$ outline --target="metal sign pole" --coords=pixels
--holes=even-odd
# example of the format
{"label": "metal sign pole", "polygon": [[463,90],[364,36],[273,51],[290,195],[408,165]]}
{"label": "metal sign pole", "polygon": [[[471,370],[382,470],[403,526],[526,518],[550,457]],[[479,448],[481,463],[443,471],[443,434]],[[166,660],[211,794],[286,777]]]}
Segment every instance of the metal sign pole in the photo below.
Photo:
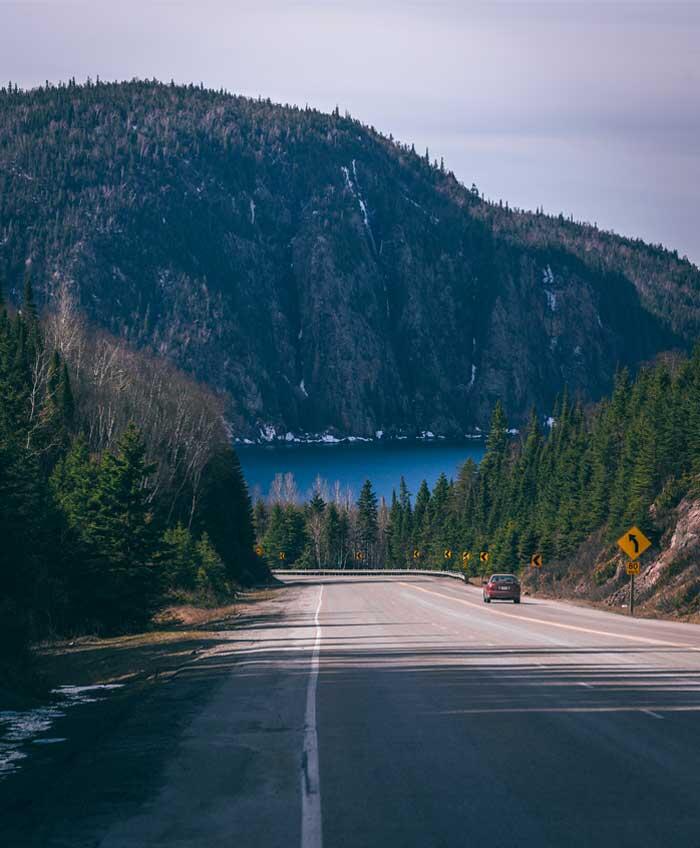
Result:
{"label": "metal sign pole", "polygon": [[635,584],[635,574],[633,573],[631,574],[630,597],[630,615],[634,617],[634,606]]}

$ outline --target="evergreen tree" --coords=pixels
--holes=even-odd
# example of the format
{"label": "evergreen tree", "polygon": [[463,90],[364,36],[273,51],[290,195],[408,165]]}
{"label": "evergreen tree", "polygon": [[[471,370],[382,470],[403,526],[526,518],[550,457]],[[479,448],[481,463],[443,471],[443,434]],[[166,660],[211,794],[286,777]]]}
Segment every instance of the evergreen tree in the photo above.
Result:
{"label": "evergreen tree", "polygon": [[190,590],[194,588],[198,577],[198,553],[193,539],[189,530],[179,522],[175,527],[167,529],[164,534],[161,550],[161,557],[163,564],[163,569],[167,584],[172,589],[179,589]]}
{"label": "evergreen tree", "polygon": [[94,588],[100,619],[113,628],[124,629],[135,624],[145,622],[154,608],[159,589],[158,571],[156,565],[158,542],[154,530],[149,502],[148,479],[155,467],[146,460],[144,445],[137,427],[131,424],[117,443],[116,451],[107,453],[102,459],[97,474],[96,489],[91,504],[89,523],[86,529],[86,537],[96,555]]}
{"label": "evergreen tree", "polygon": [[370,481],[366,480],[362,487],[357,503],[358,513],[357,523],[360,548],[364,554],[366,563],[370,566],[374,566],[374,550],[378,540],[378,519],[377,498],[374,492]]}

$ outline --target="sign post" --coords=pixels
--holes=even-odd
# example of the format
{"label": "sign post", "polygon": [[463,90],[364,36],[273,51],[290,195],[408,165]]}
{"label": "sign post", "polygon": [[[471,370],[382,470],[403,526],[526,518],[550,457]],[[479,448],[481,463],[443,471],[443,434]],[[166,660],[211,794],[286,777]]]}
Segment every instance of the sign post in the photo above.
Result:
{"label": "sign post", "polygon": [[630,602],[629,607],[631,616],[634,615],[635,578],[640,572],[639,557],[651,546],[651,542],[638,527],[633,527],[616,542],[622,551],[627,554],[630,559],[626,568],[628,576],[630,576]]}

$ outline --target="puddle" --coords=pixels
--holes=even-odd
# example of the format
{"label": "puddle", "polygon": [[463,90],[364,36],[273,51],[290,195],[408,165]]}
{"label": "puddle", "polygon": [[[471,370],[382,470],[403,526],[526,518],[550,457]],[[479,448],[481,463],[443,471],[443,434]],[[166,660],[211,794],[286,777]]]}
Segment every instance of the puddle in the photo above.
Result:
{"label": "puddle", "polygon": [[68,709],[78,705],[100,702],[110,690],[122,688],[123,684],[102,684],[90,686],[75,686],[65,685],[51,691],[56,701],[48,706],[22,711],[0,711],[0,780],[19,768],[21,761],[27,759],[28,753],[22,748],[29,744],[43,745],[58,744],[67,741],[64,737],[51,737],[41,736],[50,730],[56,720],[65,716]]}

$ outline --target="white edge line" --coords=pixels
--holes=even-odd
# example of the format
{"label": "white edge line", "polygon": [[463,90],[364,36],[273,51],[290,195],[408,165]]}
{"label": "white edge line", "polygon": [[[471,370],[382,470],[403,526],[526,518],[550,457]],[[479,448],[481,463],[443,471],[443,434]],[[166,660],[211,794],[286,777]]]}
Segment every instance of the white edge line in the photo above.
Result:
{"label": "white edge line", "polygon": [[321,585],[314,620],[316,628],[315,640],[307,688],[301,778],[302,819],[301,824],[301,848],[322,848],[322,823],[318,741],[316,715],[317,689],[320,659],[321,633],[319,618],[323,595],[323,585]]}

